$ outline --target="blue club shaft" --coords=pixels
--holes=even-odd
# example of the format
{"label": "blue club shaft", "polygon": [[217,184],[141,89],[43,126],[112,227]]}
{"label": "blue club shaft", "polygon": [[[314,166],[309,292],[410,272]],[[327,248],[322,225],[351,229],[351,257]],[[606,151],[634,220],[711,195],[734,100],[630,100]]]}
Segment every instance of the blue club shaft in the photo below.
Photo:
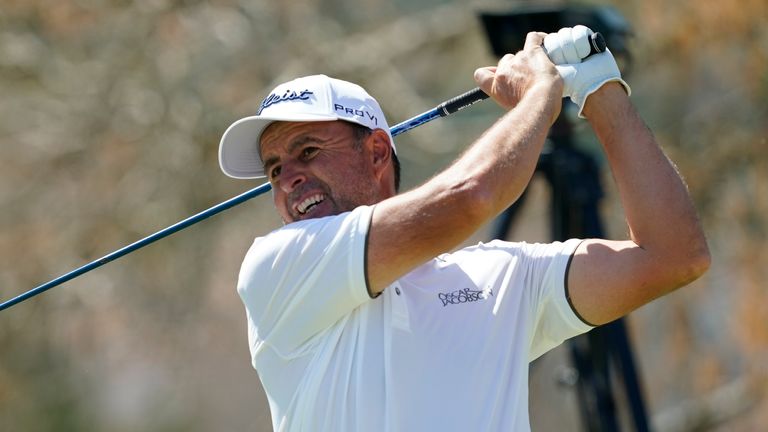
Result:
{"label": "blue club shaft", "polygon": [[[110,262],[210,217],[271,190],[271,185],[266,183],[185,219],[133,243],[69,272],[0,304],[0,311],[33,297]],[[391,135],[396,136],[432,120],[436,118],[448,115],[487,97],[478,88],[443,103],[432,109],[390,128]]]}

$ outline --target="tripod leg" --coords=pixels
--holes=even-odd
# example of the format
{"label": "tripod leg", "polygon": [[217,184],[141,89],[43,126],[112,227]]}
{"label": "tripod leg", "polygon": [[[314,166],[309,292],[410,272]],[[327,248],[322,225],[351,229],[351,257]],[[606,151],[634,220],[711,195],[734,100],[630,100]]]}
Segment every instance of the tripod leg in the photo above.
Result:
{"label": "tripod leg", "polygon": [[624,319],[620,319],[606,325],[607,333],[607,338],[612,348],[611,352],[613,362],[617,367],[623,380],[627,399],[634,422],[636,432],[648,432],[649,428],[646,409],[642,395],[644,394],[642,390],[633,354],[631,350],[631,346]]}
{"label": "tripod leg", "polygon": [[604,339],[599,327],[589,333],[568,341],[568,345],[573,363],[578,372],[578,379],[576,387],[583,428],[584,431],[614,432],[619,430],[618,423],[615,414],[615,407],[612,394],[607,353],[602,346]]}

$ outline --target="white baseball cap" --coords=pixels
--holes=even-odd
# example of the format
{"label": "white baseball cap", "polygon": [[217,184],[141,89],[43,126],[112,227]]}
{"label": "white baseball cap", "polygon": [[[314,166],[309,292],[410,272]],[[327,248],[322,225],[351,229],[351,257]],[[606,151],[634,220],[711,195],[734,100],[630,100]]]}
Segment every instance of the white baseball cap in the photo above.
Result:
{"label": "white baseball cap", "polygon": [[219,146],[219,161],[222,172],[231,177],[241,179],[265,177],[263,163],[259,154],[260,139],[263,132],[273,121],[291,121],[295,122],[344,120],[365,126],[371,129],[383,129],[389,136],[393,151],[395,147],[384,115],[377,101],[361,87],[355,84],[323,75],[313,75],[299,78],[279,85],[263,100],[256,115],[243,118],[230,125],[223,135]]}

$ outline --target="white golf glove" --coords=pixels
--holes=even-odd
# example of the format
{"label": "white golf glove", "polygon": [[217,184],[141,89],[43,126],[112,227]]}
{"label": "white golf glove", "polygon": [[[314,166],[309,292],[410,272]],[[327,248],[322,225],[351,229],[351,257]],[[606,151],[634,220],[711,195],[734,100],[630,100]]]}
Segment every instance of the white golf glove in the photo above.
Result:
{"label": "white golf glove", "polygon": [[564,81],[563,97],[568,97],[579,107],[578,114],[579,118],[585,118],[582,112],[587,97],[596,91],[605,83],[615,81],[621,83],[628,95],[631,95],[631,88],[622,78],[614,57],[608,49],[603,53],[595,54],[582,60],[589,52],[589,37],[593,32],[585,26],[577,26],[573,28],[564,28],[556,33],[550,33],[545,37],[544,46]]}

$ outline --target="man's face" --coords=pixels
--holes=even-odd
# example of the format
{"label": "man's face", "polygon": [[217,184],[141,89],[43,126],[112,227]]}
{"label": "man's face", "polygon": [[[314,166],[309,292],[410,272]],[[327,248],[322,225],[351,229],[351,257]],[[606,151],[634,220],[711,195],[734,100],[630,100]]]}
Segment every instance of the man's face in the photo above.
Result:
{"label": "man's face", "polygon": [[351,210],[360,205],[374,204],[381,199],[372,163],[371,153],[366,145],[356,146],[353,126],[343,121],[318,122],[277,122],[270,125],[261,136],[260,151],[267,176],[273,187],[273,197],[276,208],[285,223],[338,214]]}

